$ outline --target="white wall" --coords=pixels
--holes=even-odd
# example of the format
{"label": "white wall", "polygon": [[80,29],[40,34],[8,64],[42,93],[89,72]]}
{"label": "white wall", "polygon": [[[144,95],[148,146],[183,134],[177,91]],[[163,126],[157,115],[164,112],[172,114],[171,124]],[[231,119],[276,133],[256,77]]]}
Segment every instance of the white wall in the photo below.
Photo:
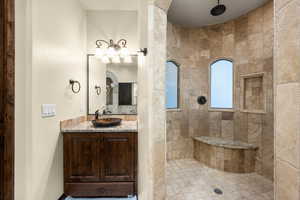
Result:
{"label": "white wall", "polygon": [[[16,191],[16,200],[56,200],[63,192],[63,177],[62,140],[59,128],[59,121],[80,116],[86,114],[86,14],[78,0],[16,0],[16,117]],[[52,103],[57,105],[57,116],[52,118],[41,118],[41,104]],[[71,92],[68,81],[72,78],[80,81],[82,85],[82,91],[76,95]]]}
{"label": "white wall", "polygon": [[88,10],[125,10],[129,11],[130,10],[135,10],[136,12],[138,5],[138,1],[140,0],[80,0],[83,6]]}
{"label": "white wall", "polygon": [[16,15],[15,18],[16,22],[15,29],[16,33],[15,38],[16,46],[15,57],[16,55],[15,70],[15,125],[16,123],[15,130],[15,200],[24,199],[30,199],[31,181],[30,183],[31,161],[32,157],[30,148],[31,144],[31,121],[32,123],[31,114],[31,19],[30,13],[31,9],[31,1],[27,0],[15,0],[15,11]]}
{"label": "white wall", "polygon": [[137,11],[88,11],[87,18],[87,41],[88,53],[93,54],[96,47],[95,43],[97,39],[108,40],[112,39],[116,42],[120,39],[126,39],[128,42],[128,48],[132,54],[136,54],[139,46],[138,42],[137,23]]}
{"label": "white wall", "polygon": [[[133,53],[138,49],[137,32],[137,11],[112,11],[88,12],[89,25],[87,29],[87,15],[78,0],[16,0],[16,122],[15,193],[15,200],[56,200],[63,192],[63,164],[62,139],[59,129],[59,121],[86,115],[86,65],[87,43],[93,51],[95,39],[113,39],[117,40],[123,38],[127,39],[129,48]],[[41,104],[49,104],[57,104],[57,116],[50,118],[41,118]],[[76,79],[82,83],[82,91],[78,94],[72,94],[68,83],[69,79]],[[88,42],[86,30],[90,32]]]}

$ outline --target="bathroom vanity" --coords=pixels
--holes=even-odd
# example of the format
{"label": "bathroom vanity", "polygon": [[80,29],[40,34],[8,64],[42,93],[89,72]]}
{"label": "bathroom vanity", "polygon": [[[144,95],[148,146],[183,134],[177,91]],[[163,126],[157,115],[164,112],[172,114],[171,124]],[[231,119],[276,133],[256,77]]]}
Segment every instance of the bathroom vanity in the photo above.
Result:
{"label": "bathroom vanity", "polygon": [[64,144],[64,191],[65,195],[75,197],[125,197],[137,194],[137,135],[137,121],[123,121],[121,125],[115,127],[103,128],[95,128],[90,121],[85,121],[75,126],[66,127],[62,129]]}
{"label": "bathroom vanity", "polygon": [[[138,146],[137,141],[138,137],[136,116],[137,112],[137,55],[128,56],[132,62],[110,63],[103,63],[96,55],[89,54],[87,57],[87,86],[88,91],[87,96],[87,111],[88,117],[78,123],[61,127],[61,132],[63,133],[64,151],[64,195],[74,197],[122,197],[133,196],[137,194],[137,154]],[[102,127],[108,125],[115,125],[111,127]],[[108,113],[112,115],[109,118]],[[120,123],[121,117],[123,122]]]}

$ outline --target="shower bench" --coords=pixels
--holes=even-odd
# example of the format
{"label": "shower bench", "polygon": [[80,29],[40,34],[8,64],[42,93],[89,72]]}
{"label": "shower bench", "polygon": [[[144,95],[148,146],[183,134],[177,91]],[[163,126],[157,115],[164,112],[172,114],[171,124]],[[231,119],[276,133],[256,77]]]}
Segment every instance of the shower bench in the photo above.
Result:
{"label": "shower bench", "polygon": [[258,147],[254,145],[246,143],[222,138],[201,136],[202,137],[194,137],[194,157],[195,159],[209,167],[228,172],[237,173],[250,173],[255,171],[255,164],[256,154]]}

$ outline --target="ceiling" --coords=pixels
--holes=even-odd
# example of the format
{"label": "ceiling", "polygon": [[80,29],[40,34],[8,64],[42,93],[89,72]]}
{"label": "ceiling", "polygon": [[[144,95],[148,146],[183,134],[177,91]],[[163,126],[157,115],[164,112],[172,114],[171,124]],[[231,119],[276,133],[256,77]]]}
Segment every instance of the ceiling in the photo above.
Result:
{"label": "ceiling", "polygon": [[269,0],[220,0],[220,4],[225,4],[227,8],[226,12],[223,15],[215,17],[210,15],[210,11],[213,7],[217,5],[217,0],[173,0],[170,8],[168,14],[168,20],[173,23],[188,27],[200,27],[202,26],[223,23],[229,20],[234,19],[242,15],[247,13],[252,10],[261,6]]}
{"label": "ceiling", "polygon": [[112,10],[131,11],[136,11],[138,8],[138,0],[79,0],[83,6],[86,10]]}

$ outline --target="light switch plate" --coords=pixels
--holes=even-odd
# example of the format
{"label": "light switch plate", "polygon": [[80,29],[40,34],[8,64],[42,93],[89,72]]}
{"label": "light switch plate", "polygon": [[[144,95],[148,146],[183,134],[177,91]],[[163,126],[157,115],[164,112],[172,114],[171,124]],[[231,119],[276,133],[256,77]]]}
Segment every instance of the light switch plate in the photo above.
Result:
{"label": "light switch plate", "polygon": [[52,117],[56,116],[56,104],[42,104],[42,108],[41,115],[43,118]]}

